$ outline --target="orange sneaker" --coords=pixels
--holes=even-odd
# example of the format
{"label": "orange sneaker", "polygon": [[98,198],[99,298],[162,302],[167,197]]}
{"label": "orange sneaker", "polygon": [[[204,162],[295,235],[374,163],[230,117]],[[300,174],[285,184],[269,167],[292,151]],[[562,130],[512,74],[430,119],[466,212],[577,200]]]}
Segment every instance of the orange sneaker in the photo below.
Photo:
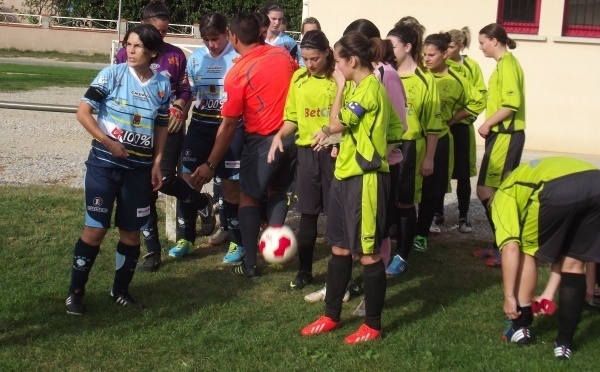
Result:
{"label": "orange sneaker", "polygon": [[365,324],[362,324],[356,332],[346,337],[344,341],[347,344],[357,344],[365,342],[374,340],[380,338],[382,332],[371,328]]}
{"label": "orange sneaker", "polygon": [[311,336],[320,334],[325,333],[331,331],[337,327],[339,323],[326,316],[322,316],[314,322],[305,327],[301,331],[302,336]]}

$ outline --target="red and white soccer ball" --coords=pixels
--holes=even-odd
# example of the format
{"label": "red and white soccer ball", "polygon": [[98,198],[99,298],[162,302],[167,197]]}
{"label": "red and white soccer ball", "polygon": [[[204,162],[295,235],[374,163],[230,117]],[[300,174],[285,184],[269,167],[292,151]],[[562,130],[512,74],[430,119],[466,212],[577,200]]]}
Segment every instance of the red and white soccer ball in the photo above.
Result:
{"label": "red and white soccer ball", "polygon": [[266,262],[274,264],[282,264],[294,257],[297,251],[297,241],[295,235],[290,227],[285,225],[283,226],[270,226],[265,229],[260,238],[259,245],[259,250]]}

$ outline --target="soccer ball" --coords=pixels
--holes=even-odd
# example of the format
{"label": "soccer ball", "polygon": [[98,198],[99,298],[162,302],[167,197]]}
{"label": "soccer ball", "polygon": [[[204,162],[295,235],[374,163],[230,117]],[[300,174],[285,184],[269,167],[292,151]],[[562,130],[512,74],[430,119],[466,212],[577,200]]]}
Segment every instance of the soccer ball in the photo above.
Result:
{"label": "soccer ball", "polygon": [[297,241],[295,235],[290,227],[283,225],[285,226],[270,226],[265,229],[260,238],[259,245],[259,250],[266,262],[274,264],[282,264],[290,260],[297,253]]}

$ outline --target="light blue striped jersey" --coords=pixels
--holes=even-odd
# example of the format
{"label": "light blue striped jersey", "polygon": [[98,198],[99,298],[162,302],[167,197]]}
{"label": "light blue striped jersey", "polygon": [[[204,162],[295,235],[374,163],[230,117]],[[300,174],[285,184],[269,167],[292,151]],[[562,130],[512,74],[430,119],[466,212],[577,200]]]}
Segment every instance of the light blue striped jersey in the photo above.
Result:
{"label": "light blue striped jersey", "polygon": [[168,122],[170,89],[170,83],[168,78],[160,74],[154,73],[153,77],[143,83],[139,79],[133,70],[126,63],[106,67],[99,73],[92,83],[89,90],[82,99],[98,111],[97,122],[103,133],[113,140],[121,142],[125,147],[129,155],[126,159],[115,158],[96,138],[92,142],[92,147],[87,164],[103,167],[126,168],[126,169],[151,167],[153,162],[153,138],[155,125],[166,126]]}

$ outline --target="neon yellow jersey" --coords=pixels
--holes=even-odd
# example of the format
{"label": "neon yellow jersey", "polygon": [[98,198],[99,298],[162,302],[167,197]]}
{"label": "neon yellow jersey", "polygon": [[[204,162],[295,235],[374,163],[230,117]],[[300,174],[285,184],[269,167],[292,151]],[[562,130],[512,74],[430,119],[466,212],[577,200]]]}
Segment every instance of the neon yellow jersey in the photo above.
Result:
{"label": "neon yellow jersey", "polygon": [[466,78],[455,72],[449,68],[447,74],[437,74],[433,73],[434,78],[437,85],[440,98],[441,118],[444,125],[440,137],[449,133],[448,121],[459,111],[464,108],[473,116],[465,120],[466,124],[472,122],[472,120],[467,120],[478,115],[485,109],[485,104],[484,99],[480,92],[473,87]]}
{"label": "neon yellow jersey", "polygon": [[325,125],[329,125],[329,115],[336,93],[336,85],[334,79],[321,76],[316,76],[309,74],[306,68],[301,68],[295,72],[292,78],[285,106],[284,116],[283,120],[292,122],[297,125],[296,142],[297,146],[308,146],[312,144],[312,136]]}
{"label": "neon yellow jersey", "polygon": [[343,135],[337,160],[334,175],[337,179],[341,180],[371,172],[389,172],[389,166],[387,162],[387,144],[397,144],[401,142],[403,126],[386,93],[385,88],[372,73],[353,89],[347,89],[339,116],[340,121],[346,128]]}
{"label": "neon yellow jersey", "polygon": [[[586,171],[598,169],[593,165],[581,160],[563,157],[549,157],[522,164],[518,167],[504,180],[495,194],[492,202],[491,213],[495,228],[496,242],[500,248],[510,242],[517,242],[523,248],[527,248],[527,242],[521,241],[524,229],[537,229],[537,215],[532,215],[539,207],[539,193],[543,190],[545,183],[564,176]],[[531,226],[523,226],[526,219]]]}
{"label": "neon yellow jersey", "polygon": [[525,91],[523,71],[519,63],[511,52],[507,52],[500,58],[495,69],[490,78],[487,104],[486,111],[486,119],[495,113],[501,108],[506,108],[514,112],[512,115],[497,125],[494,125],[491,130],[496,132],[509,133],[525,129]]}
{"label": "neon yellow jersey", "polygon": [[408,75],[400,75],[406,93],[407,105],[406,115],[408,128],[401,139],[408,140],[415,140],[426,137],[429,134],[441,134],[443,127],[441,119],[440,104],[438,90],[432,74],[428,72],[424,72],[420,69],[416,68],[415,73]]}

